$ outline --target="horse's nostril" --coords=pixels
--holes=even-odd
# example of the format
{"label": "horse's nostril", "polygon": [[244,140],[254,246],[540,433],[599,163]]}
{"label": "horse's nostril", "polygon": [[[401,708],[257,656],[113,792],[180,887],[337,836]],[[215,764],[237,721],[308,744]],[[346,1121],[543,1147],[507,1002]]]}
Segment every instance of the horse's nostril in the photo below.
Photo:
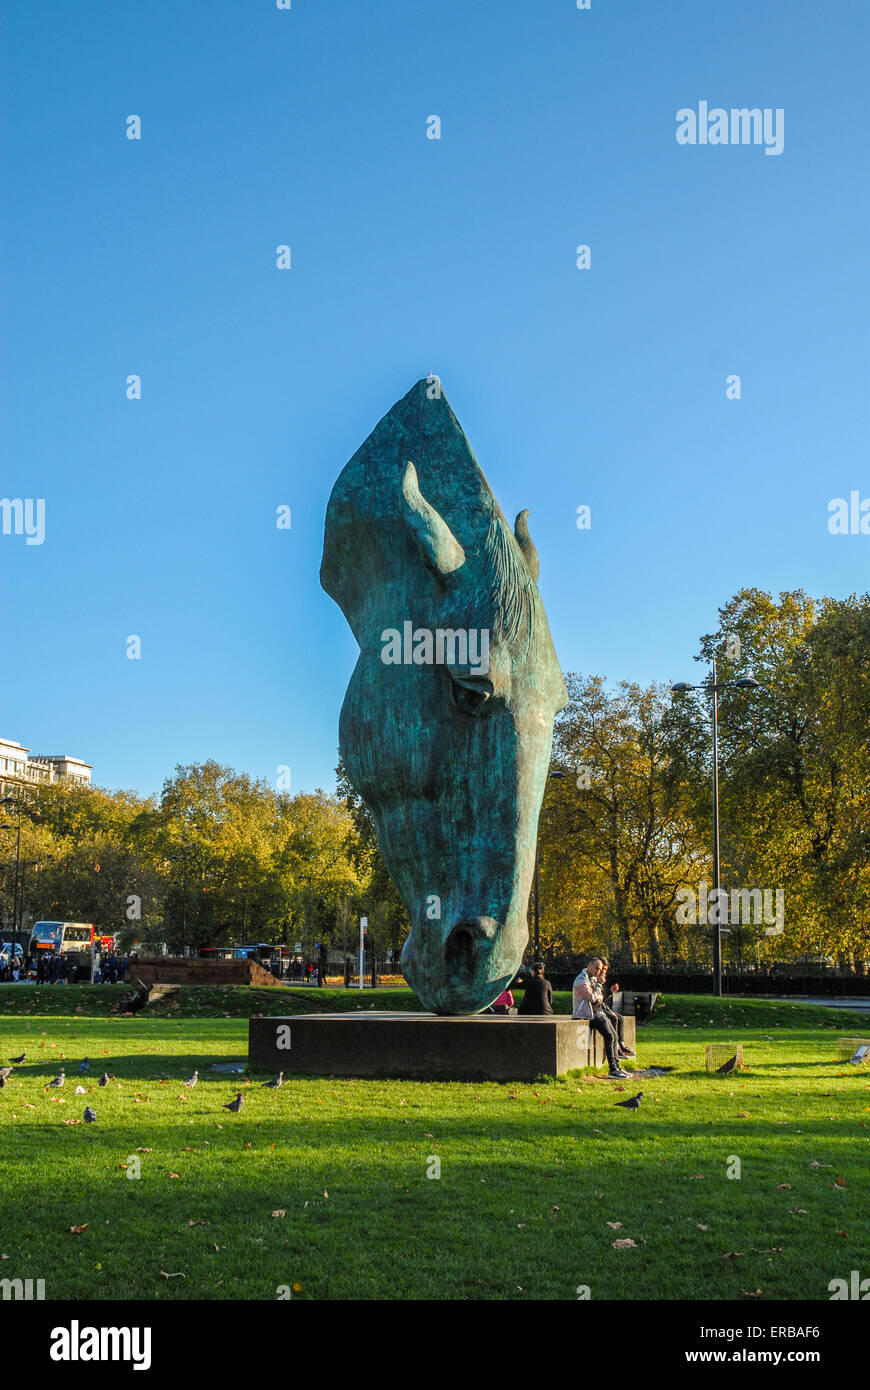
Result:
{"label": "horse's nostril", "polygon": [[475,935],[471,923],[459,923],[450,933],[446,941],[445,960],[450,973],[454,978],[469,981],[474,971]]}

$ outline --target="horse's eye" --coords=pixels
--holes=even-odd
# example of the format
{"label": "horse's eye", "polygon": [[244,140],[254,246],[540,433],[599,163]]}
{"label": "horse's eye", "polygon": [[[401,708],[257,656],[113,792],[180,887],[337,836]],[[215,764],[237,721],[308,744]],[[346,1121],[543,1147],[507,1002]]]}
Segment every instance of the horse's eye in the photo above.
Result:
{"label": "horse's eye", "polygon": [[492,687],[489,682],[460,682],[451,676],[451,690],[454,703],[459,710],[468,715],[476,716],[481,712],[492,694]]}

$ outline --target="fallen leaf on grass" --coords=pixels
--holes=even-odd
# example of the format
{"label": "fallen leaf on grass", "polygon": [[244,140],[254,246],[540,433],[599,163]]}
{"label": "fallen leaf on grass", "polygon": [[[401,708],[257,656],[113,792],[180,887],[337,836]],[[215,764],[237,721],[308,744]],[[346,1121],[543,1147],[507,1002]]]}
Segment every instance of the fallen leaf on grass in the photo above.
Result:
{"label": "fallen leaf on grass", "polygon": [[137,1152],[142,1153],[148,1153],[153,1151],[151,1147],[143,1146],[137,1147]]}
{"label": "fallen leaf on grass", "polygon": [[622,1228],[623,1223],[619,1222],[612,1222],[608,1221],[606,1224],[612,1229],[616,1230]]}
{"label": "fallen leaf on grass", "polygon": [[205,1220],[198,1220],[190,1219],[188,1222],[188,1227],[206,1226],[210,1223]]}
{"label": "fallen leaf on grass", "polygon": [[282,1218],[286,1216],[286,1209],[276,1209],[271,1212],[271,1218]]}
{"label": "fallen leaf on grass", "polygon": [[178,1277],[187,1277],[183,1272],[168,1273],[161,1270],[160,1272],[161,1276],[167,1279]]}
{"label": "fallen leaf on grass", "polygon": [[741,1290],[746,1297],[754,1299],[763,1297],[762,1290],[758,1288],[753,1291]]}
{"label": "fallen leaf on grass", "polygon": [[833,1185],[834,1187],[839,1188],[845,1188],[847,1185],[846,1180],[841,1176],[837,1176]]}
{"label": "fallen leaf on grass", "polygon": [[171,1179],[178,1179],[180,1175],[174,1172],[169,1171],[168,1176]]}
{"label": "fallen leaf on grass", "polygon": [[612,1248],[620,1250],[632,1248],[637,1248],[636,1242],[632,1239],[628,1238],[621,1238],[612,1242]]}
{"label": "fallen leaf on grass", "polygon": [[83,1223],[85,1224],[70,1226],[69,1233],[78,1234],[82,1233],[88,1229],[88,1223]]}
{"label": "fallen leaf on grass", "polygon": [[777,1185],[777,1190],[792,1190],[792,1185],[789,1183],[782,1183]]}
{"label": "fallen leaf on grass", "polygon": [[743,1256],[743,1252],[731,1251],[723,1253],[721,1257],[724,1261],[732,1258],[739,1258]]}
{"label": "fallen leaf on grass", "polygon": [[808,1214],[807,1209],[796,1208],[789,1209],[791,1214]]}
{"label": "fallen leaf on grass", "polygon": [[700,1223],[696,1223],[697,1228],[702,1231],[706,1231],[710,1228],[708,1225]]}

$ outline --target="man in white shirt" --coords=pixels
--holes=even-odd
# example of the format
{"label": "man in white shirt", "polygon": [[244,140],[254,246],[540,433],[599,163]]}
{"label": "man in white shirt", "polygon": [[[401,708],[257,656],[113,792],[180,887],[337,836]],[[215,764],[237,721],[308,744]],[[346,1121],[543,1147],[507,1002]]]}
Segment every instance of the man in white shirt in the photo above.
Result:
{"label": "man in white shirt", "polygon": [[598,971],[604,967],[600,958],[593,958],[573,981],[573,1006],[572,1017],[576,1019],[587,1019],[590,1028],[602,1034],[608,1062],[610,1079],[627,1079],[630,1075],[620,1065],[618,1054],[619,1043],[616,1031],[603,1010],[603,990],[598,980]]}
{"label": "man in white shirt", "polygon": [[634,1052],[625,1046],[623,1034],[624,1030],[623,1016],[616,1014],[604,1001],[606,993],[612,995],[620,989],[617,983],[605,987],[609,966],[607,959],[601,958],[597,973],[597,982],[600,992],[600,1003],[592,1006],[596,1012],[601,1011],[606,1016],[617,1035],[618,1045],[618,1055],[620,1059],[634,1057]]}

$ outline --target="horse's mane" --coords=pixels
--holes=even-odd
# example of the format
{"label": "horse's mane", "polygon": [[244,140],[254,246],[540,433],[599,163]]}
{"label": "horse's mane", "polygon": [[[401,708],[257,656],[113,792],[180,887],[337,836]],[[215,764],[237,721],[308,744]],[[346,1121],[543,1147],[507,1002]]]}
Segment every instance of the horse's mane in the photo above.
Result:
{"label": "horse's mane", "polygon": [[491,520],[485,539],[482,558],[483,570],[479,583],[479,592],[482,596],[484,613],[477,615],[477,626],[488,627],[494,640],[511,644],[520,641],[528,652],[534,638],[539,600],[535,583],[527,568],[517,543],[499,512]]}

